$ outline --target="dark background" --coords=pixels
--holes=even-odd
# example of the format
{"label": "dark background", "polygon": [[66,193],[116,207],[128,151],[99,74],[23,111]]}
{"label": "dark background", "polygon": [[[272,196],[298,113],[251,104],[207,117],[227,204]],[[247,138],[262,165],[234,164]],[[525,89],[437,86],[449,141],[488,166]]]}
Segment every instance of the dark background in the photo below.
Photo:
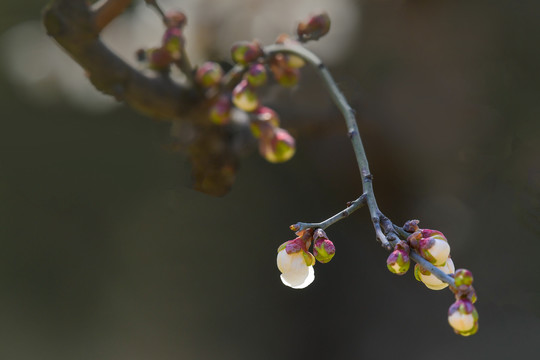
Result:
{"label": "dark background", "polygon": [[[233,190],[223,198],[213,198],[189,189],[190,170],[185,155],[167,151],[169,124],[152,121],[123,106],[101,115],[61,102],[46,105],[34,103],[1,72],[0,87],[0,359],[248,359],[504,359],[537,355],[540,336],[540,169],[539,2],[484,0],[454,1],[382,1],[360,1],[361,25],[348,55],[330,68],[358,115],[381,209],[397,223],[418,217],[424,227],[442,230],[450,240],[455,267],[472,269],[479,298],[480,332],[469,339],[454,335],[445,317],[454,296],[447,290],[434,293],[415,281],[411,273],[399,279],[385,269],[386,254],[376,242],[366,209],[327,230],[338,251],[332,263],[316,265],[316,281],[302,292],[282,286],[275,263],[276,246],[293,237],[287,226],[297,221],[319,221],[333,214],[361,193],[359,176],[343,123],[312,70],[305,70],[299,90],[286,93],[267,104],[279,109],[284,126],[298,130],[298,153],[291,161],[281,165],[268,164],[254,151],[244,158]],[[42,1],[5,1],[0,4],[0,33],[23,21],[38,19]],[[321,131],[321,124],[333,124]]]}

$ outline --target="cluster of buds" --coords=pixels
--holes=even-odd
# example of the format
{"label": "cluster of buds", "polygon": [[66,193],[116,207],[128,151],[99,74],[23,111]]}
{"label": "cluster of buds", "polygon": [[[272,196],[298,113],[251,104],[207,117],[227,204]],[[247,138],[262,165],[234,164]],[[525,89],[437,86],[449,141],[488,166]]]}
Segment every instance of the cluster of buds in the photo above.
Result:
{"label": "cluster of buds", "polygon": [[478,330],[478,313],[473,304],[475,303],[477,298],[474,288],[472,287],[473,279],[472,273],[468,270],[464,269],[459,269],[455,272],[454,277],[455,287],[450,288],[454,293],[457,301],[451,305],[448,312],[448,319],[449,323],[456,333],[463,336],[469,336],[475,334]]}
{"label": "cluster of buds", "polygon": [[[295,140],[290,133],[279,127],[279,118],[275,111],[261,104],[256,90],[268,82],[268,71],[272,74],[275,81],[285,87],[292,87],[298,83],[301,69],[305,64],[304,60],[296,55],[282,53],[267,56],[259,42],[255,41],[241,41],[234,44],[231,49],[231,58],[237,66],[231,71],[238,71],[238,66],[242,69],[239,76],[228,77],[224,80],[223,70],[219,64],[212,62],[208,62],[199,67],[196,72],[195,81],[202,89],[209,90],[209,97],[214,98],[214,102],[210,109],[209,117],[212,122],[219,125],[230,123],[233,107],[249,114],[250,122],[250,127],[254,136],[259,142],[259,152],[268,162],[277,163],[289,160],[295,154]],[[297,30],[298,41],[285,34],[279,35],[275,44],[296,45],[309,40],[316,40],[328,32],[330,25],[330,20],[327,13],[321,13],[313,15],[305,21],[300,23]]]}
{"label": "cluster of buds", "polygon": [[[300,231],[296,225],[292,225],[291,229],[296,232],[297,238],[286,242],[279,246],[277,258],[277,266],[281,273],[280,277],[284,285],[297,289],[301,289],[306,287],[313,282],[315,277],[313,267],[317,259],[321,263],[326,263],[330,261],[335,254],[335,246],[328,238],[325,232],[321,229],[314,230],[310,228]],[[313,254],[308,250],[313,242]]]}
{"label": "cluster of buds", "polygon": [[[450,256],[450,247],[446,238],[439,230],[422,229],[418,227],[419,220],[411,220],[404,225],[403,229],[408,232],[412,232],[405,241],[401,241],[397,244],[387,260],[387,267],[393,274],[404,275],[410,267],[410,251],[415,251],[425,259],[443,272],[453,277],[455,286],[450,287],[456,298],[456,302],[449,308],[448,317],[449,323],[456,333],[463,336],[474,335],[478,329],[478,313],[473,304],[476,302],[476,293],[472,286],[473,280],[472,274],[469,270],[463,269],[455,270],[453,262]],[[431,290],[440,290],[445,288],[449,285],[438,278],[428,270],[416,263],[414,270],[415,278]]]}
{"label": "cluster of buds", "polygon": [[166,73],[170,70],[171,64],[178,63],[181,58],[185,44],[185,40],[183,34],[183,29],[187,22],[187,19],[184,13],[179,11],[174,10],[166,13],[165,16],[164,21],[166,25],[166,29],[162,37],[161,46],[153,48],[138,50],[136,54],[137,60],[143,63],[149,68],[156,71]]}

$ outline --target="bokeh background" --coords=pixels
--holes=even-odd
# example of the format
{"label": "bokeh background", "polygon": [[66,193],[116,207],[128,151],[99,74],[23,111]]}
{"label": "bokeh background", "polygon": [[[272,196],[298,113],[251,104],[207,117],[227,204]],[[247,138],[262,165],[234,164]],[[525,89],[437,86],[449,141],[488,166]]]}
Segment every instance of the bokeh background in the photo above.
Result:
{"label": "bokeh background", "polygon": [[[290,91],[271,86],[265,90],[265,103],[279,110],[284,126],[297,134],[298,155],[282,166],[267,163],[253,150],[244,156],[234,189],[221,199],[190,190],[190,168],[185,154],[170,151],[170,123],[151,120],[97,93],[85,80],[82,72],[44,36],[38,20],[44,1],[1,1],[0,6],[0,247],[0,359],[131,359],[504,359],[537,355],[540,336],[540,119],[540,30],[538,1],[466,0],[264,1],[260,0],[176,1],[189,14],[188,43],[195,63],[207,57],[228,59],[228,46],[235,40],[257,38],[270,43],[279,32],[291,32],[296,21],[314,9],[326,8],[333,19],[331,34],[313,47],[328,65],[358,114],[381,209],[397,223],[417,217],[424,227],[442,230],[450,240],[455,266],[472,269],[479,298],[480,332],[469,339],[454,335],[445,318],[453,297],[449,291],[431,292],[408,275],[398,278],[385,269],[386,254],[376,242],[365,208],[327,230],[338,251],[332,263],[316,266],[316,281],[302,292],[282,286],[275,264],[276,246],[294,237],[287,226],[298,221],[319,221],[333,214],[361,193],[360,180],[343,122],[312,70],[305,70],[299,87]],[[139,2],[103,34],[111,46],[127,58],[138,48],[159,42],[159,19]]]}

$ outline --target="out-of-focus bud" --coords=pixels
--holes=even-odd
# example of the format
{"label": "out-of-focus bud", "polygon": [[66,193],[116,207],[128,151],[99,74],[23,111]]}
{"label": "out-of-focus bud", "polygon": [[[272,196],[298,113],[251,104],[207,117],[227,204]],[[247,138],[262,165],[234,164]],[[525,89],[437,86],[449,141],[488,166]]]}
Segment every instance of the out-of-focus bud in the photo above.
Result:
{"label": "out-of-focus bud", "polygon": [[[421,282],[430,289],[435,290],[440,290],[446,288],[448,284],[440,280],[429,271],[416,264],[414,270],[414,274],[416,279]],[[455,270],[453,262],[451,258],[448,258],[444,266],[438,266],[438,268],[447,274],[452,274]]]}
{"label": "out-of-focus bud", "polygon": [[331,23],[329,16],[325,11],[320,13],[311,15],[307,20],[298,24],[297,30],[297,34],[300,40],[304,42],[311,40],[317,40],[329,32]]}
{"label": "out-of-focus bud", "polygon": [[201,86],[205,88],[209,88],[214,86],[218,84],[223,76],[223,71],[221,67],[218,63],[214,62],[206,62],[198,68],[196,74],[195,79]]}
{"label": "out-of-focus bud", "polygon": [[233,61],[237,63],[242,65],[246,65],[255,61],[264,54],[260,45],[257,41],[250,42],[246,41],[242,41],[234,44],[231,50],[231,54]]}
{"label": "out-of-focus bud", "polygon": [[328,239],[325,232],[321,229],[317,229],[314,233],[314,245],[313,249],[315,258],[322,263],[327,263],[334,257],[335,253],[335,247],[333,243]]}
{"label": "out-of-focus bud", "polygon": [[165,13],[165,22],[167,26],[167,27],[172,28],[170,27],[183,28],[187,23],[187,19],[186,15],[182,12],[177,10],[170,10]]}
{"label": "out-of-focus bud", "polygon": [[232,105],[229,96],[225,95],[221,95],[211,108],[209,116],[212,122],[218,125],[222,125],[227,124],[230,120],[230,113]]}
{"label": "out-of-focus bud", "polygon": [[262,136],[259,140],[259,153],[268,161],[274,163],[280,163],[288,160],[295,154],[295,140],[285,129],[278,128],[273,131],[272,136]]}
{"label": "out-of-focus bud", "polygon": [[466,300],[458,300],[450,306],[448,313],[448,319],[449,323],[456,333],[464,336],[468,336],[472,335],[476,333],[478,329],[478,313],[474,306],[470,301]]}
{"label": "out-of-focus bud", "polygon": [[155,70],[160,71],[164,71],[168,70],[170,65],[174,61],[169,51],[163,48],[152,48],[147,51],[148,64],[149,68]]}
{"label": "out-of-focus bud", "polygon": [[450,253],[450,247],[447,242],[438,238],[434,237],[425,238],[420,240],[418,248],[422,257],[437,266],[441,266],[445,264],[447,260]]}
{"label": "out-of-focus bud", "polygon": [[249,68],[245,75],[246,79],[248,80],[249,84],[255,87],[257,87],[265,84],[267,80],[267,72],[265,66],[262,64],[254,64],[249,67]]}
{"label": "out-of-focus bud", "polygon": [[185,43],[182,30],[179,28],[173,27],[169,27],[165,32],[162,39],[162,47],[168,51],[175,60],[179,60],[181,56],[181,53]]}
{"label": "out-of-focus bud", "polygon": [[306,244],[302,238],[297,238],[281,245],[278,249],[277,262],[277,266],[281,273],[282,273],[280,277],[283,283],[288,286],[296,289],[300,289],[304,288],[313,282],[314,278],[314,273],[313,266],[315,262],[313,255],[306,250]]}
{"label": "out-of-focus bud", "polygon": [[250,122],[250,127],[251,131],[255,138],[259,138],[262,136],[271,135],[275,128],[279,127],[280,123],[279,117],[275,111],[267,107],[262,106],[253,112],[256,118]]}
{"label": "out-of-focus bud", "polygon": [[473,282],[473,277],[472,272],[466,269],[459,269],[455,272],[454,277],[456,287],[459,287],[464,285],[467,286],[471,286]]}
{"label": "out-of-focus bud", "polygon": [[287,58],[282,54],[276,54],[270,61],[270,68],[277,82],[281,85],[285,87],[291,87],[297,84],[299,80],[300,73],[298,68],[291,67],[287,63]]}
{"label": "out-of-focus bud", "polygon": [[387,267],[389,270],[391,272],[398,275],[402,275],[406,273],[410,267],[409,246],[403,240],[396,245],[395,250],[391,253],[387,259]]}
{"label": "out-of-focus bud", "polygon": [[253,111],[259,107],[259,101],[257,95],[249,84],[247,80],[244,79],[237,84],[233,90],[233,96],[232,100],[235,106],[240,109],[244,111],[249,112]]}

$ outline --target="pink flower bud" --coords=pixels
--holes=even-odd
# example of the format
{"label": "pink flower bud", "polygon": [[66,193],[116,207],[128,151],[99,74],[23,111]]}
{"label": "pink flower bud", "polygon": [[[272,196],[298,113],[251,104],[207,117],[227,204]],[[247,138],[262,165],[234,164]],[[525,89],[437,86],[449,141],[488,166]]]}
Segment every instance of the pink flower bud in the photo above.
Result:
{"label": "pink flower bud", "polygon": [[300,40],[304,42],[311,40],[317,40],[321,37],[328,33],[331,23],[329,16],[326,12],[320,12],[322,13],[312,15],[305,21],[298,24],[297,30],[297,34]]}
{"label": "pink flower bud", "polygon": [[165,13],[165,20],[167,27],[171,27],[182,28],[187,24],[187,19],[186,15],[182,12],[177,10],[170,10]]}
{"label": "pink flower bud", "polygon": [[335,253],[335,247],[333,243],[328,239],[325,233],[322,229],[317,229],[314,234],[314,247],[313,249],[315,258],[322,263],[327,263],[334,257]]}
{"label": "pink flower bud", "polygon": [[264,136],[259,139],[259,152],[267,161],[274,163],[280,163],[288,160],[295,154],[295,139],[285,130],[277,127],[270,136]]}
{"label": "pink flower bud", "polygon": [[232,105],[229,96],[225,95],[221,95],[218,99],[210,109],[210,115],[209,113],[210,120],[214,123],[218,125],[222,125],[227,124],[230,120],[230,113]]}
{"label": "pink flower bud", "polygon": [[147,54],[149,68],[155,70],[160,71],[164,71],[168,70],[170,65],[174,61],[169,51],[163,48],[154,48],[148,50],[148,56]]}
{"label": "pink flower bud", "polygon": [[244,111],[249,112],[254,111],[259,105],[259,101],[257,96],[250,85],[246,79],[240,81],[233,90],[233,96],[232,100],[235,106],[240,109]]}
{"label": "pink flower bud", "polygon": [[246,65],[255,61],[264,54],[260,45],[257,41],[250,42],[246,41],[242,41],[234,44],[231,50],[231,54],[233,61],[237,63],[242,65]]}
{"label": "pink flower bud", "polygon": [[250,127],[251,131],[255,138],[258,138],[262,136],[271,136],[275,128],[279,127],[280,123],[279,117],[275,111],[270,108],[262,106],[253,112],[256,118],[250,122]]}
{"label": "pink flower bud", "polygon": [[396,249],[391,253],[387,259],[387,267],[389,270],[391,272],[398,275],[403,275],[408,271],[410,267],[410,263],[409,254],[402,250]]}
{"label": "pink flower bud", "polygon": [[473,282],[473,277],[472,272],[466,269],[459,269],[455,272],[454,276],[456,288],[464,285],[467,286],[471,286]]}
{"label": "pink flower bud", "polygon": [[171,27],[166,29],[162,39],[162,47],[168,51],[175,60],[179,60],[181,55],[182,50],[184,46],[185,41],[183,35],[182,29],[175,27]]}
{"label": "pink flower bud", "polygon": [[196,74],[195,79],[202,87],[207,88],[213,87],[219,83],[223,75],[223,71],[221,67],[218,63],[212,62],[206,62],[198,68]]}
{"label": "pink flower bud", "polygon": [[448,313],[448,319],[449,323],[456,333],[464,336],[468,336],[472,335],[476,333],[478,329],[478,318],[479,318],[477,310],[471,302],[467,300],[458,300],[450,306]]}
{"label": "pink flower bud", "polygon": [[257,87],[265,84],[267,80],[267,74],[265,66],[261,64],[254,64],[249,67],[249,68],[245,76],[251,86]]}

